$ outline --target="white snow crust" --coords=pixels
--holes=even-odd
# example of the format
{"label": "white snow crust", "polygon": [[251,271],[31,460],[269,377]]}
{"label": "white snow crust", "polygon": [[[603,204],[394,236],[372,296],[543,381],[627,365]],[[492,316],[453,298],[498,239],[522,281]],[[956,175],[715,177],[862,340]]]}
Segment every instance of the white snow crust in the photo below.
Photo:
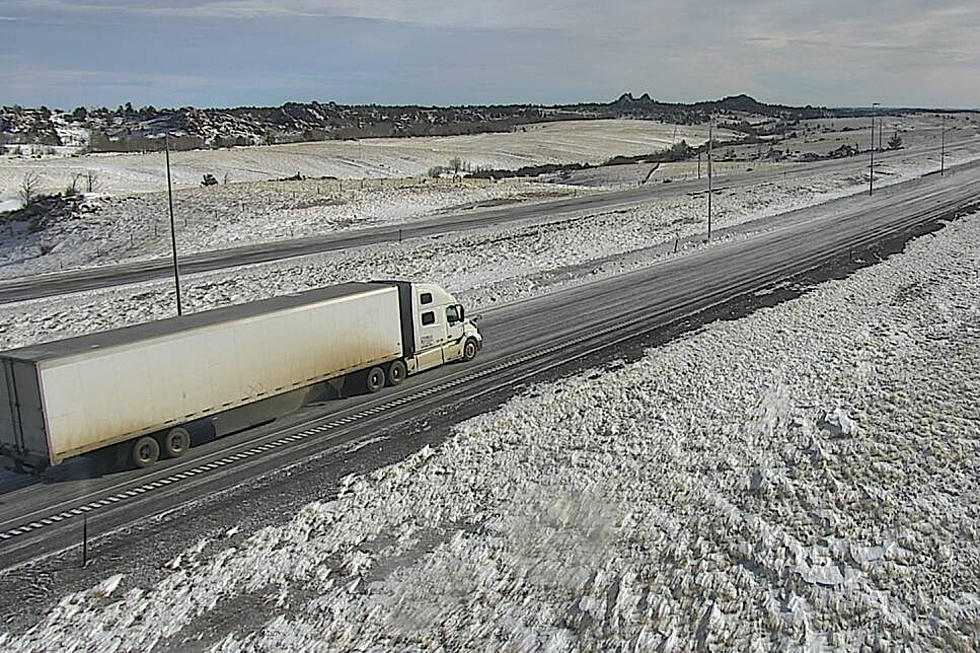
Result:
{"label": "white snow crust", "polygon": [[[422,279],[441,284],[474,311],[555,290],[555,288],[649,264],[658,259],[646,249],[704,232],[705,198],[702,194],[686,194],[597,213],[581,212],[541,224],[515,224],[454,234],[390,243],[182,277],[183,306],[188,311],[203,310],[353,280],[380,278]],[[0,305],[0,350],[167,317],[173,315],[172,281],[163,280],[113,289]],[[788,178],[718,190],[714,205],[715,228],[731,226],[863,191],[866,180],[848,173],[823,173],[801,178]],[[179,232],[178,248],[206,248],[209,236],[221,240],[220,227],[210,223],[194,230],[192,239]],[[377,201],[376,210],[403,211],[413,194],[392,195],[389,205],[364,193],[363,202]],[[446,203],[460,199],[459,190],[442,193],[435,186],[419,192],[424,201]],[[512,198],[536,194],[541,184],[508,181],[516,186],[500,196]],[[922,170],[910,164],[908,170],[893,164],[886,184],[916,175]],[[67,256],[110,245],[89,237],[77,250],[66,250]],[[475,186],[469,197],[489,196],[482,186]],[[120,231],[114,245],[126,248],[125,231]],[[262,225],[256,221],[248,230],[257,231]],[[580,266],[567,274],[558,274],[571,266]],[[308,225],[322,218],[313,216]]]}
{"label": "white snow crust", "polygon": [[[178,190],[174,195],[174,213],[179,254],[183,255],[251,244],[321,235],[411,221],[451,212],[584,195],[594,191],[560,185],[514,180],[498,183],[473,179],[455,181],[448,179],[314,180],[231,184]],[[171,249],[167,193],[146,193],[115,197],[102,194],[86,194],[81,213],[60,220],[40,233],[32,233],[23,224],[11,233],[11,227],[0,226],[0,279],[150,258],[168,257]]]}
{"label": "white snow crust", "polygon": [[[178,187],[198,186],[204,174],[212,174],[220,181],[227,172],[232,181],[257,181],[292,176],[298,172],[311,177],[329,176],[341,178],[398,178],[423,176],[433,166],[446,166],[451,158],[460,157],[472,168],[514,169],[530,165],[577,162],[598,164],[613,156],[656,153],[683,139],[693,147],[707,141],[708,125],[672,125],[651,120],[622,120],[566,121],[528,125],[513,132],[453,136],[321,141],[282,145],[239,147],[229,149],[171,152],[172,182]],[[0,157],[0,199],[14,195],[26,172],[38,175],[42,191],[59,192],[70,182],[73,173],[94,171],[99,177],[99,191],[113,193],[160,190],[167,188],[163,152],[126,154],[96,154],[65,158],[42,158]],[[738,138],[732,131],[715,130],[716,138]]]}
{"label": "white snow crust", "polygon": [[[646,354],[641,360],[539,385],[494,411],[456,426],[451,439],[386,468],[346,478],[337,500],[307,505],[285,525],[263,528],[236,545],[192,546],[162,581],[151,587],[116,588],[113,580],[66,597],[28,633],[0,636],[6,650],[139,650],[209,644],[214,651],[413,650],[976,650],[980,645],[980,498],[978,494],[980,362],[980,215],[972,215],[911,243],[905,253],[742,320],[720,322]],[[261,620],[226,624],[216,639],[196,641],[210,614],[256,596],[264,607]]]}

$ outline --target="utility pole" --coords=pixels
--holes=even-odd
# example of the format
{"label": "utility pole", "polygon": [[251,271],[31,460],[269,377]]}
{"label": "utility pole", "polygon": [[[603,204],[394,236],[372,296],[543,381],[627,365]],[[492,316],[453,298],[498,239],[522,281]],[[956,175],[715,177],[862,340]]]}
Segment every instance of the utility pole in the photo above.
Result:
{"label": "utility pole", "polygon": [[942,114],[941,141],[941,165],[940,172],[941,176],[944,176],[945,145],[945,134],[946,114]]}
{"label": "utility pole", "polygon": [[870,164],[869,187],[869,196],[873,194],[874,164],[875,138],[875,128],[876,108],[880,103],[876,102],[872,102],[872,109],[871,135]]}
{"label": "utility pole", "polygon": [[707,164],[708,186],[707,217],[707,237],[710,242],[712,227],[712,161],[713,119],[709,118],[709,132],[708,153]]}
{"label": "utility pole", "polygon": [[165,148],[167,175],[169,210],[173,264],[176,299],[177,316],[182,316],[181,296],[179,278],[179,272],[176,243],[175,228],[170,162],[169,151],[169,133],[165,133]]}

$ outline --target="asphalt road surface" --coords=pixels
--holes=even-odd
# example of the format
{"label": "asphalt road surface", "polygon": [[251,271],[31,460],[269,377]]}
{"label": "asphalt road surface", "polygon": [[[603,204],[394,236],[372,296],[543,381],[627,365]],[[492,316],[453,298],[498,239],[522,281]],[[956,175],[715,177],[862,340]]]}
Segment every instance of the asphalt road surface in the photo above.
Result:
{"label": "asphalt road surface", "polygon": [[366,446],[388,428],[392,439],[415,437],[413,429],[390,429],[438,413],[457,420],[466,411],[485,410],[494,404],[481,404],[487,397],[515,392],[515,388],[573,364],[576,359],[594,356],[733,300],[749,296],[793,276],[826,267],[829,262],[870,245],[980,207],[980,166],[969,166],[941,176],[933,175],[883,189],[871,197],[851,197],[786,214],[772,228],[747,237],[706,245],[639,270],[486,311],[479,324],[487,345],[476,361],[451,365],[409,378],[402,386],[375,394],[328,402],[273,424],[195,447],[183,458],[161,462],[149,470],[97,474],[80,464],[59,470],[64,480],[45,484],[12,475],[0,476],[0,570],[78,546],[81,526],[85,518],[101,536],[139,537],[138,525],[153,521],[179,528],[178,510],[194,505],[196,513],[218,518],[207,503],[236,492],[247,498],[259,479],[272,479],[267,485],[288,484],[283,470],[316,460],[330,461],[342,452]]}
{"label": "asphalt road surface", "polygon": [[[639,204],[655,199],[706,190],[707,179],[650,185],[580,197],[526,204],[497,209],[465,212],[406,223],[300,239],[257,244],[189,255],[180,260],[181,273],[186,275],[380,243],[456,232],[512,223],[549,220],[580,211],[602,211]],[[171,259],[149,260],[0,281],[0,303],[5,303],[161,279],[172,275]],[[761,170],[716,178],[716,191],[743,183],[762,183],[766,181],[810,175],[824,170],[864,172],[869,165],[864,156],[802,164],[787,164],[775,170]],[[882,165],[894,157],[907,156],[907,152],[887,152],[879,155],[878,160]],[[974,136],[947,146],[950,151],[978,141]],[[917,151],[923,155],[939,149],[931,146]]]}

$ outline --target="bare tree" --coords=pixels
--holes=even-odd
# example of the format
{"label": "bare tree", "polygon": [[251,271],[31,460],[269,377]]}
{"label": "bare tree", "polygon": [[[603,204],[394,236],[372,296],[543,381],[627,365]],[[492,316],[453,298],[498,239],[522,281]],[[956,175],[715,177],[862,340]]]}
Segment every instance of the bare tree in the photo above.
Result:
{"label": "bare tree", "polygon": [[83,179],[85,175],[81,172],[75,172],[71,174],[70,183],[66,190],[65,194],[70,196],[77,194],[79,190],[79,186]]}
{"label": "bare tree", "polygon": [[99,185],[99,177],[97,172],[93,170],[89,170],[85,172],[86,184],[86,192],[92,193],[96,191]]}
{"label": "bare tree", "polygon": [[449,163],[449,167],[452,171],[454,180],[459,178],[461,170],[465,169],[465,164],[461,158],[457,156],[450,159]]}
{"label": "bare tree", "polygon": [[35,172],[28,172],[24,177],[18,191],[18,195],[25,206],[30,205],[37,197],[40,184],[40,178]]}

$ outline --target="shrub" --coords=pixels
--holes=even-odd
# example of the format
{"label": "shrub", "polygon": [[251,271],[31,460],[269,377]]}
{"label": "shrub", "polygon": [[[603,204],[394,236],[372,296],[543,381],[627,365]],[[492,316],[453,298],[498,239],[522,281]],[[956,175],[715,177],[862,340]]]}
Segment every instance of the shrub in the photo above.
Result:
{"label": "shrub", "polygon": [[40,178],[36,173],[28,172],[23,178],[18,191],[18,196],[25,206],[29,206],[37,197],[40,184]]}

